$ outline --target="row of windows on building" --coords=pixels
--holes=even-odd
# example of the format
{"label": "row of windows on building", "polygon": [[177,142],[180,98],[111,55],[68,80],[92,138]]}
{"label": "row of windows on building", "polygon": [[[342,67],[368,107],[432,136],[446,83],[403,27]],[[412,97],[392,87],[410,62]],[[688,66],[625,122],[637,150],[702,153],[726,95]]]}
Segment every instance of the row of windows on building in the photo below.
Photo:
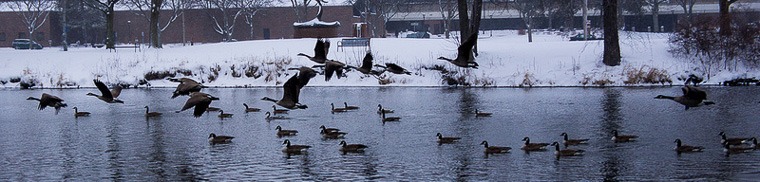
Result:
{"label": "row of windows on building", "polygon": [[[44,32],[35,32],[35,41],[45,40],[44,34]],[[5,32],[0,32],[0,42],[9,41],[13,41],[8,39]],[[18,32],[16,38],[17,39],[28,39],[27,33],[22,32]]]}

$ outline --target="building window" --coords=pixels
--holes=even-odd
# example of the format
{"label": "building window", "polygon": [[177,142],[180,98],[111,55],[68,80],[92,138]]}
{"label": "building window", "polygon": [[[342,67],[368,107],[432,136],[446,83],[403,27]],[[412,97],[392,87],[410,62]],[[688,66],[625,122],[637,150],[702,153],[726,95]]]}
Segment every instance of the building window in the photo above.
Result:
{"label": "building window", "polygon": [[37,32],[35,38],[35,42],[45,41],[43,40],[45,40],[44,33],[45,32]]}
{"label": "building window", "polygon": [[270,39],[270,29],[266,28],[264,29],[263,30],[263,38],[266,39]]}
{"label": "building window", "polygon": [[0,32],[0,41],[6,41],[6,37],[4,36],[6,36],[4,32]]}
{"label": "building window", "polygon": [[19,32],[18,35],[18,37],[16,38],[21,39],[26,39],[27,37],[25,33],[21,32]]}

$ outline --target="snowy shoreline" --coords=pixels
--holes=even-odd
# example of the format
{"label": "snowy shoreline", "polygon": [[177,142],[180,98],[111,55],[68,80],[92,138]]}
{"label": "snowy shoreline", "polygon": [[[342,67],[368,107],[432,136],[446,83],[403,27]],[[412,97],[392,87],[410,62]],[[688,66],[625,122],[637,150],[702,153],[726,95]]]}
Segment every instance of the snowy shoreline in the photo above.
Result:
{"label": "snowy shoreline", "polygon": [[[568,41],[568,36],[552,32],[535,32],[533,43],[528,43],[525,35],[518,35],[516,31],[485,31],[479,40],[479,57],[475,60],[481,65],[479,69],[463,69],[436,58],[441,57],[456,57],[456,39],[445,39],[436,37],[428,39],[382,38],[372,38],[371,50],[375,57],[374,64],[395,63],[411,71],[413,75],[395,75],[387,73],[378,78],[368,77],[356,71],[347,72],[345,78],[333,79],[328,82],[320,75],[311,80],[308,86],[345,87],[447,87],[445,80],[458,80],[459,86],[498,88],[543,87],[649,87],[682,85],[684,77],[690,74],[705,76],[705,85],[719,85],[723,81],[741,77],[749,78],[760,76],[757,68],[743,66],[727,71],[714,67],[708,78],[703,66],[681,58],[674,57],[669,52],[668,38],[670,34],[662,33],[621,32],[622,65],[613,67],[605,66],[601,63],[602,41]],[[36,81],[36,88],[95,88],[92,80],[97,78],[109,84],[139,85],[148,83],[154,88],[164,87],[169,88],[178,84],[166,80],[167,76],[192,78],[210,87],[225,88],[277,87],[295,73],[286,68],[316,65],[309,60],[295,55],[301,52],[312,56],[315,39],[281,39],[202,44],[192,46],[168,45],[163,49],[146,48],[139,52],[129,49],[120,49],[115,53],[105,49],[83,48],[72,48],[67,53],[55,47],[38,50],[16,50],[0,47],[0,81],[5,82],[0,88],[19,88],[19,83],[7,83],[11,80]],[[335,45],[342,38],[332,38],[333,45],[327,57],[357,67],[368,49],[363,47],[347,47],[339,48]],[[642,75],[648,76],[646,83],[641,80]]]}

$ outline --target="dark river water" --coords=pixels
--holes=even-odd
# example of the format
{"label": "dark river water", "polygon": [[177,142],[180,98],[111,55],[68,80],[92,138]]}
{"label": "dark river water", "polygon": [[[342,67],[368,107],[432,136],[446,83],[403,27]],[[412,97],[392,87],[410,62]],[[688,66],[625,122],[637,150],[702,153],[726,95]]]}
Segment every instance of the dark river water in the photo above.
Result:
{"label": "dark river water", "polygon": [[[191,112],[173,113],[185,103],[186,96],[170,99],[172,89],[127,89],[119,96],[126,104],[109,104],[84,94],[96,89],[50,90],[0,90],[0,163],[0,181],[107,181],[112,180],[153,181],[206,180],[214,181],[243,180],[281,181],[286,180],[326,181],[352,180],[393,181],[630,181],[692,180],[697,181],[753,181],[760,178],[760,150],[726,156],[721,147],[719,133],[724,130],[730,137],[760,136],[760,96],[758,87],[703,87],[716,105],[685,110],[683,106],[672,101],[653,99],[657,95],[681,95],[680,87],[652,88],[477,88],[473,89],[382,87],[306,87],[301,92],[301,103],[310,106],[305,110],[291,111],[287,120],[265,121],[263,112],[244,113],[243,103],[270,111],[273,103],[260,100],[263,96],[279,98],[282,92],[279,88],[230,89],[207,89],[203,91],[222,99],[210,104],[233,114],[232,118],[221,120],[214,111],[194,119]],[[525,136],[530,137],[532,142],[562,141],[561,132],[568,132],[571,138],[590,138],[589,144],[570,147],[587,151],[584,156],[555,158],[552,150],[527,153],[519,149]],[[56,116],[52,107],[38,112],[36,102],[24,100],[30,96],[39,97],[43,92],[59,96],[69,105]],[[281,152],[285,138],[296,144],[313,146],[307,154],[290,156]],[[677,154],[673,149],[675,138],[680,138],[687,145],[703,145],[705,152]],[[345,154],[338,151],[340,140],[368,145],[366,152]],[[348,133],[344,139],[323,139],[319,132],[320,125],[338,128]],[[485,155],[481,143],[485,139],[492,145],[513,147],[510,153]],[[400,122],[381,123],[381,116],[376,113],[378,103],[396,112],[389,116],[402,117]],[[639,141],[627,143],[612,143],[611,130],[619,130],[621,134],[640,135]],[[330,114],[330,102],[342,106],[344,101],[362,108],[358,111]],[[236,137],[232,143],[211,145],[207,139],[210,133]],[[435,135],[440,132],[445,136],[462,137],[461,141],[452,144],[437,145]],[[299,130],[298,135],[284,138],[277,137],[275,128],[279,125],[286,129]],[[143,115],[146,104],[154,111],[165,113],[162,117],[146,119]],[[74,118],[73,106],[93,114],[89,117]],[[494,116],[476,118],[473,113],[476,108],[483,112],[491,112]]]}

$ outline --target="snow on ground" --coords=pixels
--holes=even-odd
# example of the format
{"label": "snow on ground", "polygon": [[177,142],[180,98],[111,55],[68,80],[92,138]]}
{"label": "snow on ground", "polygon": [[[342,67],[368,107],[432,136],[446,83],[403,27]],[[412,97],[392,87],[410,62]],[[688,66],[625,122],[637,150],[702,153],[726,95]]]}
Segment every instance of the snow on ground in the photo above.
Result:
{"label": "snow on ground", "polygon": [[[603,47],[602,41],[569,41],[567,36],[538,32],[534,36],[534,42],[528,44],[526,35],[519,35],[514,31],[486,31],[479,39],[479,56],[476,60],[480,65],[480,69],[461,69],[447,62],[435,59],[441,56],[456,58],[457,40],[436,37],[427,39],[385,38],[372,39],[372,51],[375,56],[375,64],[396,63],[411,71],[413,75],[392,75],[388,73],[380,77],[391,86],[444,86],[441,72],[427,69],[442,64],[448,71],[457,71],[456,77],[462,76],[472,85],[509,86],[576,86],[591,85],[596,81],[610,80],[612,85],[623,86],[628,79],[625,73],[634,70],[648,70],[654,68],[661,70],[676,84],[681,84],[676,78],[690,74],[699,66],[680,58],[673,57],[668,51],[668,34],[621,32],[622,65],[613,67],[604,66],[601,62]],[[165,71],[188,70],[193,73],[189,77],[203,82],[208,86],[271,86],[280,85],[296,72],[283,70],[290,67],[316,65],[306,58],[295,56],[300,52],[313,55],[315,39],[284,39],[280,40],[265,40],[207,44],[191,46],[169,45],[162,49],[143,49],[139,52],[129,49],[119,49],[115,53],[105,49],[83,48],[71,48],[67,53],[56,47],[39,50],[16,50],[9,48],[0,48],[0,82],[15,78],[38,80],[43,87],[92,87],[94,77],[110,83],[136,84],[145,78],[145,74],[152,71]],[[326,82],[323,76],[316,76],[308,86],[381,86],[377,78],[364,76],[355,70],[347,73],[347,77]],[[341,49],[336,46],[341,38],[331,38],[333,44],[327,57],[358,67],[366,49],[358,47],[346,47]],[[759,77],[757,70],[740,68],[733,71],[715,72],[707,82],[713,84],[740,76]],[[151,86],[173,87],[177,84],[162,79],[150,81]],[[5,83],[3,87],[18,87],[18,83]]]}

